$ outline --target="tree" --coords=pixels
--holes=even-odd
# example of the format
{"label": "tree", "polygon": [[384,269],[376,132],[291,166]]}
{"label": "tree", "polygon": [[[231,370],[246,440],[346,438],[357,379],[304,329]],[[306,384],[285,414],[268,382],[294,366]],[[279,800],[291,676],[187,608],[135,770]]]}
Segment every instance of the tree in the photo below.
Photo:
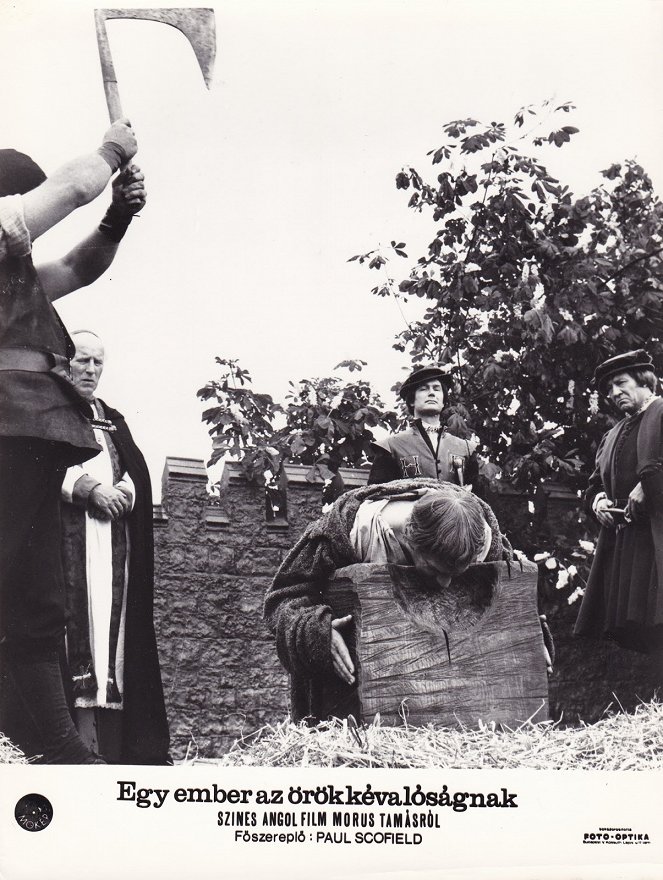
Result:
{"label": "tree", "polygon": [[[328,499],[342,491],[342,480],[338,472],[340,467],[360,467],[368,462],[373,435],[371,428],[378,426],[393,431],[400,420],[397,414],[386,409],[379,396],[372,391],[369,383],[357,377],[344,382],[337,376],[304,379],[296,384],[291,382],[285,407],[275,403],[270,395],[253,392],[250,374],[235,360],[216,357],[216,361],[223,369],[220,379],[209,381],[197,394],[204,401],[213,400],[216,404],[203,412],[203,421],[212,426],[209,432],[213,439],[213,453],[208,465],[212,465],[225,456],[240,460],[247,478],[266,487],[274,496],[283,474],[283,465],[288,462],[310,465],[306,478],[313,482],[319,477],[332,487]],[[351,374],[360,373],[366,362],[359,360],[347,360],[338,364],[335,369],[345,369]]]}
{"label": "tree", "polygon": [[586,479],[598,440],[612,420],[590,385],[595,365],[615,353],[643,345],[663,365],[663,345],[660,338],[663,295],[661,221],[663,210],[643,169],[632,160],[603,171],[606,183],[580,199],[548,172],[537,156],[544,146],[564,147],[579,129],[561,124],[542,135],[542,125],[572,112],[574,105],[545,103],[542,108],[527,107],[518,111],[510,128],[502,122],[483,125],[471,118],[444,125],[445,142],[428,154],[440,169],[435,185],[429,183],[411,166],[396,175],[396,187],[411,192],[409,207],[421,213],[430,212],[436,228],[427,250],[398,285],[387,269],[394,256],[407,259],[404,242],[393,241],[386,253],[375,251],[350,258],[387,273],[384,281],[372,290],[378,295],[422,299],[424,314],[398,336],[394,347],[409,354],[414,365],[428,361],[450,366],[457,382],[456,401],[447,416],[477,432],[495,468],[485,474],[500,474],[521,489],[532,488],[539,479],[557,474],[576,487]]}
{"label": "tree", "polygon": [[548,101],[541,106],[519,109],[511,124],[463,119],[443,125],[444,143],[428,153],[438,173],[435,183],[428,182],[414,167],[405,167],[396,176],[396,188],[410,193],[409,208],[431,215],[435,228],[428,247],[398,284],[392,261],[408,260],[406,243],[395,238],[389,247],[350,257],[383,275],[373,294],[422,302],[422,315],[399,334],[393,347],[408,354],[413,364],[431,362],[447,365],[455,377],[456,396],[445,417],[457,432],[475,431],[485,454],[481,478],[486,492],[497,488],[496,477],[506,480],[534,500],[529,522],[514,524],[519,544],[555,553],[565,567],[577,562],[578,515],[571,516],[566,535],[546,533],[544,481],[555,479],[576,490],[584,487],[593,466],[597,442],[615,420],[590,383],[596,364],[619,352],[642,346],[663,366],[662,320],[661,231],[662,207],[644,170],[632,159],[602,171],[605,183],[581,198],[548,172],[540,157],[543,151],[567,146],[579,129],[562,123],[575,107]]}
{"label": "tree", "polygon": [[[553,479],[577,491],[585,486],[599,439],[615,419],[590,383],[594,369],[605,357],[643,345],[663,367],[663,280],[661,270],[663,208],[645,171],[632,159],[603,170],[604,183],[580,198],[548,172],[540,157],[544,150],[567,147],[579,129],[564,123],[575,107],[549,102],[519,109],[511,123],[458,120],[443,126],[444,142],[428,154],[439,173],[432,184],[410,166],[396,174],[396,188],[410,192],[409,208],[431,215],[435,228],[427,249],[398,283],[391,268],[392,260],[409,260],[406,243],[395,238],[386,250],[378,249],[349,258],[384,275],[373,294],[421,301],[422,315],[395,339],[394,348],[407,354],[414,366],[428,361],[448,366],[455,379],[456,395],[444,415],[448,426],[459,435],[478,434],[484,452],[479,489],[489,496],[518,545],[531,555],[541,551],[543,565],[558,586],[576,587],[574,580],[587,566],[592,528],[581,513],[571,513],[564,529],[551,531],[546,519],[545,481]],[[233,361],[216,358],[226,373],[197,392],[202,399],[217,401],[203,416],[215,441],[211,464],[225,454],[241,459],[247,476],[274,488],[287,460],[310,465],[308,479],[334,480],[339,467],[365,464],[374,425],[395,429],[398,420],[360,379],[343,385],[338,377],[304,380],[292,389],[285,408],[250,388],[250,376]],[[499,500],[500,480],[509,482],[531,499],[527,516],[517,515]],[[362,360],[338,364],[352,372],[362,369]]]}

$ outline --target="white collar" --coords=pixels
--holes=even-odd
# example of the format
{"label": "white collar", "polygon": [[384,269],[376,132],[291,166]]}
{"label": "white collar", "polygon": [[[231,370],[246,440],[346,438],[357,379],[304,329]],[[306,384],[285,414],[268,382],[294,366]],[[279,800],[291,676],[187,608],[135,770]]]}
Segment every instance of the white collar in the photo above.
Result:
{"label": "white collar", "polygon": [[419,423],[422,429],[427,433],[433,435],[437,435],[445,429],[445,425],[444,427],[441,423],[437,426],[428,424],[421,419],[418,419]]}

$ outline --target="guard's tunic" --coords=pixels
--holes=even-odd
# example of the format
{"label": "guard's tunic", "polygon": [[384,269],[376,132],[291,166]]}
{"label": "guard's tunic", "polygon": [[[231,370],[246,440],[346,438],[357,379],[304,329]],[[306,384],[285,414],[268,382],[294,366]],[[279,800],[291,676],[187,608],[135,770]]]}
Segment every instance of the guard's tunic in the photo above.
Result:
{"label": "guard's tunic", "polygon": [[369,478],[370,484],[390,481],[396,479],[424,477],[465,485],[471,483],[474,477],[473,468],[476,443],[458,437],[443,427],[436,433],[429,434],[420,420],[416,420],[409,429],[390,436],[373,444],[376,449],[376,456]]}

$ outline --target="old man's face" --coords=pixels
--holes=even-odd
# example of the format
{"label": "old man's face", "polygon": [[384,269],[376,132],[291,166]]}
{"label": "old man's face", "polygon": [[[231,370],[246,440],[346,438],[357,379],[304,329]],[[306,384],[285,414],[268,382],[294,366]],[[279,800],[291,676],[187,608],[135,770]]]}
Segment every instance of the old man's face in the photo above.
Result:
{"label": "old man's face", "polygon": [[607,380],[607,396],[621,411],[627,414],[635,413],[651,395],[649,388],[639,385],[629,372],[622,372],[614,375]]}
{"label": "old man's face", "polygon": [[90,401],[94,399],[96,389],[103,370],[105,353],[101,340],[92,333],[78,333],[72,338],[76,345],[76,352],[71,361],[71,374],[73,383],[81,396]]}

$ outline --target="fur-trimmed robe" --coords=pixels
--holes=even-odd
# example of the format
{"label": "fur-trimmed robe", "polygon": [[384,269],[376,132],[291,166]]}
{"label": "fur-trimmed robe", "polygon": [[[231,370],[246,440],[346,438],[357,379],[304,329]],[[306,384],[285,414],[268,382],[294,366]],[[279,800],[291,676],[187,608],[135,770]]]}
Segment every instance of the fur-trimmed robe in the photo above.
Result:
{"label": "fur-trimmed robe", "polygon": [[[646,512],[640,520],[620,529],[601,527],[591,571],[574,631],[576,635],[615,640],[623,647],[645,653],[658,650],[663,646],[663,399],[657,397],[643,413],[623,419],[603,436],[597,452],[595,470],[590,479],[586,500],[589,506],[601,489],[612,501],[625,504],[628,491],[639,481],[644,491]],[[623,455],[624,447],[630,445],[632,454],[635,442],[635,457],[626,459],[635,467],[625,468]]]}
{"label": "fur-trimmed robe", "polygon": [[[131,551],[127,587],[124,657],[124,681],[121,762],[131,764],[160,764],[169,762],[169,735],[153,620],[154,559],[152,494],[148,469],[142,454],[134,442],[123,416],[100,400],[107,419],[117,428],[110,436],[120,456],[122,469],[128,472],[136,488],[135,505],[127,518]],[[85,511],[70,504],[63,504],[63,559],[68,610],[71,609],[71,598],[82,591],[87,595],[85,568]]]}
{"label": "fur-trimmed robe", "polygon": [[[264,616],[267,624],[276,637],[276,647],[280,661],[291,675],[291,712],[295,720],[310,716],[316,717],[316,697],[320,690],[317,680],[334,675],[331,652],[331,630],[332,612],[329,606],[322,603],[321,592],[326,582],[336,569],[359,562],[350,540],[350,535],[357,511],[363,501],[399,495],[420,488],[440,488],[439,480],[419,478],[367,486],[345,493],[318,519],[309,525],[283,561],[265,597]],[[493,536],[486,562],[512,559],[511,547],[501,533],[494,513],[487,503],[478,498]],[[456,589],[465,577],[472,578],[473,565],[455,581]],[[467,491],[452,484],[446,484],[461,492]],[[480,567],[485,574],[487,567],[484,561]]]}

